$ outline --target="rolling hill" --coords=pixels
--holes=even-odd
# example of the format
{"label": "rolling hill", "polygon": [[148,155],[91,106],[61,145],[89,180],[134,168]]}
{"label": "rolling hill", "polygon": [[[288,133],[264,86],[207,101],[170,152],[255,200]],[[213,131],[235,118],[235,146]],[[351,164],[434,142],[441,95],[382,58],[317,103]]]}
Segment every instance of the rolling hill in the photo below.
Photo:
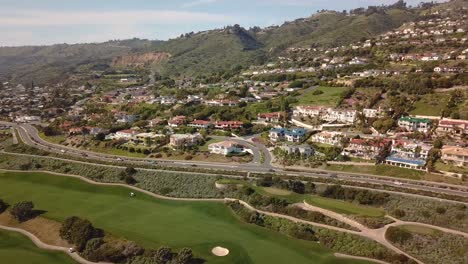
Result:
{"label": "rolling hill", "polygon": [[331,46],[344,45],[364,39],[371,38],[390,30],[397,28],[406,22],[416,20],[420,14],[429,9],[466,6],[467,2],[463,0],[456,0],[448,3],[420,8],[404,8],[397,5],[362,8],[350,14],[332,11],[323,11],[306,18],[299,19],[274,27],[245,29],[237,25],[203,32],[185,34],[178,38],[166,41],[157,41],[134,39],[92,44],[87,44],[20,47],[0,47],[0,81],[12,81],[18,83],[28,83],[32,81],[41,84],[65,79],[76,71],[87,71],[108,69],[116,65],[121,68],[127,65],[115,61],[133,60],[136,58],[149,57],[145,54],[164,54],[164,56],[153,55],[155,61],[147,60],[142,63],[130,63],[129,67],[145,67],[169,77],[190,76],[202,76],[217,73],[221,76],[235,73],[243,68],[264,63],[292,46]]}

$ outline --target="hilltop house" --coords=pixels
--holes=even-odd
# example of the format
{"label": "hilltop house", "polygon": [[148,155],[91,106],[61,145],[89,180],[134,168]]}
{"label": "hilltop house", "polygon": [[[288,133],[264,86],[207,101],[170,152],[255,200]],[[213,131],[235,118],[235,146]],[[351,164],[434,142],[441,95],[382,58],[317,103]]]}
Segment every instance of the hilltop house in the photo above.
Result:
{"label": "hilltop house", "polygon": [[336,146],[340,146],[342,144],[341,142],[344,137],[343,133],[339,132],[329,131],[323,131],[312,136],[311,139],[312,142],[316,142],[318,143]]}
{"label": "hilltop house", "polygon": [[302,117],[300,116],[307,117],[318,117],[321,115],[324,108],[320,106],[297,106],[293,111],[293,115],[295,116]]}
{"label": "hilltop house", "polygon": [[174,147],[175,148],[181,148],[194,146],[198,144],[202,139],[202,137],[200,134],[196,134],[192,135],[193,134],[174,134],[170,136],[170,146]]}
{"label": "hilltop house", "polygon": [[439,121],[439,123],[436,131],[438,134],[445,135],[450,135],[455,137],[462,138],[468,135],[468,121],[466,120],[442,119],[444,120]]}
{"label": "hilltop house", "polygon": [[351,157],[367,159],[371,160],[376,158],[382,150],[386,147],[391,143],[389,140],[373,139],[351,139],[350,144],[343,150],[342,155]]}
{"label": "hilltop house", "polygon": [[314,150],[311,146],[307,145],[298,145],[300,146],[294,145],[282,145],[280,148],[284,151],[285,151],[290,155],[301,155],[301,157],[305,157],[305,158],[309,157],[313,155],[315,151]]}
{"label": "hilltop house", "polygon": [[265,123],[278,123],[282,121],[283,117],[283,113],[279,112],[274,112],[272,113],[264,113],[258,114],[257,119],[258,122]]}
{"label": "hilltop house", "polygon": [[113,137],[113,139],[130,139],[134,137],[138,132],[136,130],[129,129],[125,130],[117,131]]}
{"label": "hilltop house", "polygon": [[422,118],[417,118],[411,117],[405,116],[407,117],[401,117],[398,121],[398,126],[407,130],[407,131],[414,132],[416,131],[426,133],[431,129],[432,122],[430,119]]}
{"label": "hilltop house", "polygon": [[216,129],[229,130],[234,129],[238,129],[243,127],[243,122],[239,121],[218,121],[215,123],[215,127]]}
{"label": "hilltop house", "polygon": [[222,141],[224,142],[214,143],[209,145],[208,148],[210,152],[214,154],[227,155],[235,153],[241,153],[245,151],[244,146],[236,142],[232,141]]}
{"label": "hilltop house", "polygon": [[200,120],[194,120],[187,126],[191,127],[203,129],[206,129],[212,126],[212,123],[210,121]]}
{"label": "hilltop house", "polygon": [[389,157],[387,157],[385,163],[389,165],[396,166],[404,168],[423,170],[427,160],[429,152],[432,148],[432,146],[427,144],[414,142],[406,140],[393,140],[392,143],[391,153]]}
{"label": "hilltop house", "polygon": [[306,134],[306,130],[302,128],[294,128],[290,130],[285,128],[273,128],[275,129],[271,129],[269,133],[269,137],[272,142],[277,142],[285,140],[289,142],[297,142],[295,143],[302,141]]}
{"label": "hilltop house", "polygon": [[468,166],[468,149],[466,148],[459,147],[455,146],[444,146],[442,150],[442,155],[441,159],[446,162],[452,163],[457,166],[463,167],[464,166]]}
{"label": "hilltop house", "polygon": [[172,127],[178,127],[183,125],[186,124],[187,120],[187,117],[185,116],[177,116],[168,121],[169,126]]}

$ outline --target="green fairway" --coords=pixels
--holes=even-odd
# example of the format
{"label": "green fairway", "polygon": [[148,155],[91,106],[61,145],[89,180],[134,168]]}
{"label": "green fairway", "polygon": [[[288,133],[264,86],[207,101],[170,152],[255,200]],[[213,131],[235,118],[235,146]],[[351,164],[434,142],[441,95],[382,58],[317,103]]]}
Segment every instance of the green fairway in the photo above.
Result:
{"label": "green fairway", "polygon": [[[311,105],[324,106],[328,106],[335,107],[338,102],[341,96],[348,88],[336,87],[319,87],[319,88],[305,93],[298,97],[298,102],[294,105]],[[314,95],[314,92],[319,90],[324,93],[318,95]]]}
{"label": "green fairway", "polygon": [[372,217],[381,217],[385,215],[384,211],[376,208],[360,205],[354,204],[349,202],[332,199],[317,196],[313,196],[307,199],[306,198],[307,203],[312,204],[311,205],[326,209],[333,211],[337,213],[352,215],[356,215]]}
{"label": "green fairway", "polygon": [[[224,204],[212,202],[186,202],[163,200],[139,193],[133,198],[129,197],[130,189],[123,187],[107,187],[92,185],[76,179],[41,173],[0,173],[0,197],[11,204],[20,201],[29,200],[33,201],[38,209],[48,211],[42,216],[55,220],[62,221],[67,217],[74,215],[84,217],[90,220],[97,226],[115,235],[135,241],[146,247],[157,247],[161,245],[167,245],[176,249],[184,247],[191,247],[197,255],[203,257],[210,263],[325,263],[366,263],[359,261],[338,259],[334,257],[330,251],[316,243],[294,239],[278,234],[256,226],[242,223],[234,215]],[[210,252],[214,246],[222,246],[228,248],[231,252],[226,258],[214,257]]]}
{"label": "green fairway", "polygon": [[36,247],[28,238],[17,233],[4,231],[0,230],[0,263],[11,264],[69,264],[76,263],[69,257],[63,253],[43,250]]}

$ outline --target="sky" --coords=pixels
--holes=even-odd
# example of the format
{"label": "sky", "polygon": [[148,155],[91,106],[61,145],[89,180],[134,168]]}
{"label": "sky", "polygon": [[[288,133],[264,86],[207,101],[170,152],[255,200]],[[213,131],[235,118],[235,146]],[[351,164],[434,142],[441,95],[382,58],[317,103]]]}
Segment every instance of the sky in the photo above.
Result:
{"label": "sky", "polygon": [[[222,27],[228,25],[239,24],[245,27],[279,25],[286,21],[309,16],[321,9],[342,10],[396,2],[396,0],[169,0],[165,1],[159,0],[0,0],[0,46],[45,45],[61,43],[81,43],[100,42],[117,39],[140,38],[165,40],[176,37],[183,33],[194,32]],[[422,0],[406,0],[408,4],[415,5]]]}

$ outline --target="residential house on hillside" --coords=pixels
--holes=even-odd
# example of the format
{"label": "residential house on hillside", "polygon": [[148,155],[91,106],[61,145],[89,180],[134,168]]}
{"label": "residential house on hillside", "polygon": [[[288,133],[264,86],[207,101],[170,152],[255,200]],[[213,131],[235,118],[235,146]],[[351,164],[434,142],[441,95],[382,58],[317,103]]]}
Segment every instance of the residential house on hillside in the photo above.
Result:
{"label": "residential house on hillside", "polygon": [[454,165],[462,167],[463,166],[468,166],[468,148],[459,147],[455,146],[444,146],[442,149],[442,155],[441,159],[446,162],[454,164]]}
{"label": "residential house on hillside", "polygon": [[311,139],[312,142],[316,142],[318,143],[336,146],[341,146],[341,142],[344,137],[343,133],[339,132],[329,131],[323,131],[312,136]]}
{"label": "residential house on hillside", "polygon": [[193,134],[195,135],[189,134],[174,134],[170,136],[170,146],[174,147],[175,148],[181,148],[194,146],[198,144],[203,138],[200,134]]}
{"label": "residential house on hillside", "polygon": [[275,112],[271,113],[264,113],[258,114],[257,119],[258,122],[265,123],[278,123],[282,121],[284,114],[280,112]]}
{"label": "residential house on hillside", "polygon": [[202,102],[206,105],[213,106],[219,106],[217,107],[223,106],[227,106],[231,107],[233,106],[237,106],[239,102],[234,100],[206,100]]}
{"label": "residential house on hillside", "polygon": [[391,144],[391,141],[382,139],[351,139],[349,145],[343,150],[342,155],[352,157],[372,160],[375,159],[384,148],[388,147],[389,144]]}
{"label": "residential house on hillside", "polygon": [[213,125],[212,122],[203,120],[194,120],[187,126],[202,129],[206,129],[212,126]]}
{"label": "residential house on hillside", "polygon": [[138,131],[130,129],[125,130],[117,131],[113,137],[113,139],[129,139],[133,138],[137,133],[138,135]]}
{"label": "residential house on hillside", "polygon": [[355,110],[343,110],[328,108],[326,114],[321,118],[325,121],[330,122],[338,122],[347,123],[351,124],[355,122],[357,117],[357,111]]}
{"label": "residential house on hillside", "polygon": [[299,117],[317,117],[321,116],[322,112],[324,109],[323,107],[319,106],[297,106],[293,111],[293,115]]}
{"label": "residential house on hillside", "polygon": [[406,140],[393,140],[390,155],[386,159],[386,164],[399,167],[412,169],[423,170],[426,164],[429,152],[432,148],[432,146],[427,144]]}
{"label": "residential house on hillside", "polygon": [[238,129],[243,127],[243,122],[239,121],[218,121],[215,123],[215,127],[216,129],[229,130],[234,129]]}
{"label": "residential house on hillside", "polygon": [[440,120],[437,128],[436,132],[441,135],[448,135],[453,136],[458,138],[462,138],[468,136],[468,120],[442,119],[444,120]]}
{"label": "residential house on hillside", "polygon": [[398,126],[407,130],[408,131],[413,132],[417,132],[415,131],[426,133],[431,130],[432,122],[430,119],[424,118],[417,118],[411,117],[405,116],[407,117],[401,117],[398,121]]}
{"label": "residential house on hillside", "polygon": [[282,145],[281,148],[282,150],[287,152],[290,155],[299,155],[306,158],[311,156],[314,155],[314,149],[310,146],[305,144],[303,145],[298,145],[300,146],[294,145]]}
{"label": "residential house on hillside", "polygon": [[302,141],[307,133],[307,132],[305,129],[301,128],[294,128],[286,131],[285,134],[286,141],[290,142],[294,142],[297,143]]}
{"label": "residential house on hillside", "polygon": [[232,141],[222,141],[224,142],[213,143],[208,146],[208,150],[209,149],[211,153],[216,154],[225,155],[225,156],[230,154],[241,153],[245,151],[244,146],[236,142]]}
{"label": "residential house on hillside", "polygon": [[177,116],[168,121],[169,126],[172,127],[179,127],[186,124],[187,120],[187,117],[185,116]]}

